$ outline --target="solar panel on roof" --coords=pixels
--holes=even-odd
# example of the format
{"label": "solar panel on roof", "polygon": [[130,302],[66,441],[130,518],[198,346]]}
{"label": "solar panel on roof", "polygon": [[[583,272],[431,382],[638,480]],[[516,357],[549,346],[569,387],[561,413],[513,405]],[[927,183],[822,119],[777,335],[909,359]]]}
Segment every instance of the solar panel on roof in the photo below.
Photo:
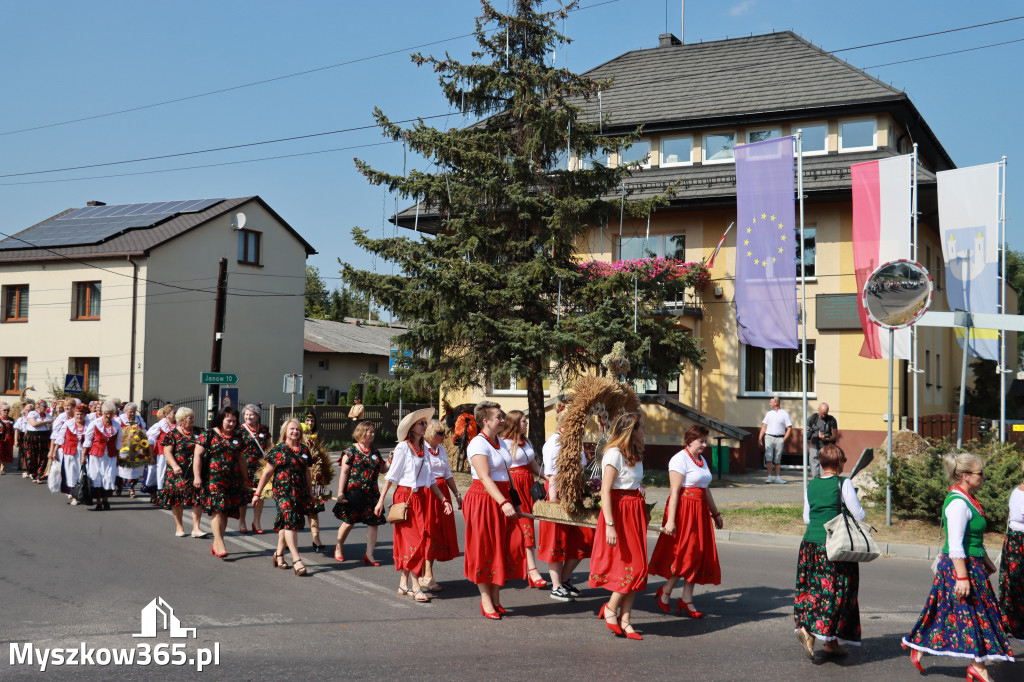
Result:
{"label": "solar panel on roof", "polygon": [[222,198],[119,205],[85,207],[31,228],[3,242],[6,248],[27,248],[33,246],[46,247],[97,244],[134,229],[151,227],[179,214],[200,212],[222,202]]}

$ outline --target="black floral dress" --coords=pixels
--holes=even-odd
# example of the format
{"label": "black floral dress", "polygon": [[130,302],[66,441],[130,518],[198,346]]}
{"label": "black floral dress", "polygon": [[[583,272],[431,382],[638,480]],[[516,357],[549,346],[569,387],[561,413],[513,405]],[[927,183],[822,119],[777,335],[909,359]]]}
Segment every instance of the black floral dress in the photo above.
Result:
{"label": "black floral dress", "polygon": [[239,518],[239,507],[244,504],[245,486],[241,473],[240,461],[244,461],[245,438],[236,431],[229,440],[212,429],[207,432],[202,444],[204,448],[204,473],[201,499],[205,512],[209,514],[223,513],[232,518]]}
{"label": "black floral dress", "polygon": [[347,458],[350,467],[346,489],[346,497],[353,496],[361,499],[337,505],[334,511],[335,516],[344,523],[353,524],[361,522],[368,526],[379,526],[386,523],[386,517],[374,514],[374,508],[379,498],[378,479],[384,459],[375,447],[368,453],[363,453],[355,443],[344,451],[338,462],[340,466]]}
{"label": "black floral dress", "polygon": [[178,505],[188,506],[200,503],[199,491],[193,487],[193,458],[195,446],[203,441],[205,435],[203,430],[197,427],[193,429],[191,436],[187,436],[175,428],[166,434],[162,440],[159,457],[163,457],[163,448],[170,446],[172,450],[172,455],[182,470],[181,475],[175,475],[173,470],[169,465],[166,471],[163,488],[158,492],[157,500],[158,504],[165,508],[171,508]]}
{"label": "black floral dress", "polygon": [[264,462],[272,443],[272,439],[268,428],[261,424],[253,435],[245,425],[240,426],[237,432],[246,437],[245,457],[247,462],[248,484],[249,488],[247,492],[247,497],[251,495],[258,485]]}
{"label": "black floral dress", "polygon": [[270,449],[267,455],[267,464],[275,468],[272,478],[273,493],[277,504],[277,515],[275,519],[274,530],[302,530],[305,526],[305,518],[309,504],[309,489],[307,483],[307,474],[310,455],[308,448],[304,444],[300,444],[298,452],[294,451],[282,442]]}

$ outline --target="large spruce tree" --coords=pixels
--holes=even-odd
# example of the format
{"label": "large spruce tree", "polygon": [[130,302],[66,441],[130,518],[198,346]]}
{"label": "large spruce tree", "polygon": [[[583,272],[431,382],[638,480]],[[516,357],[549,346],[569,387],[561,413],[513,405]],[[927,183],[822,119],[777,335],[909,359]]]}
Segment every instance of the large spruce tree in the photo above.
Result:
{"label": "large spruce tree", "polygon": [[[624,341],[632,366],[630,378],[650,378],[681,372],[681,362],[703,360],[692,339],[668,319],[649,313],[690,285],[690,276],[648,261],[607,274],[580,265],[576,244],[598,221],[618,220],[620,214],[643,217],[667,202],[663,195],[637,202],[623,197],[621,184],[638,166],[566,163],[569,149],[575,158],[606,158],[608,153],[628,147],[640,131],[626,137],[601,136],[599,124],[581,120],[584,109],[608,85],[548,64],[552,49],[569,40],[556,30],[557,21],[575,8],[575,2],[544,12],[540,0],[513,0],[512,14],[503,14],[485,0],[476,23],[477,49],[470,63],[413,54],[416,64],[432,67],[451,106],[479,122],[461,129],[440,130],[420,123],[408,129],[395,126],[379,108],[374,115],[385,134],[431,162],[427,170],[400,175],[379,171],[357,160],[358,168],[372,184],[384,186],[421,206],[420,211],[438,217],[439,230],[429,236],[370,239],[364,229],[353,229],[356,244],[396,265],[396,275],[377,274],[345,265],[343,277],[356,291],[369,292],[410,326],[397,343],[414,354],[402,377],[434,389],[485,385],[494,377],[514,376],[527,387],[531,439],[538,447],[544,438],[544,381],[550,377],[558,384],[586,372],[601,372],[600,361],[616,341]],[[634,323],[634,299],[639,312]]]}

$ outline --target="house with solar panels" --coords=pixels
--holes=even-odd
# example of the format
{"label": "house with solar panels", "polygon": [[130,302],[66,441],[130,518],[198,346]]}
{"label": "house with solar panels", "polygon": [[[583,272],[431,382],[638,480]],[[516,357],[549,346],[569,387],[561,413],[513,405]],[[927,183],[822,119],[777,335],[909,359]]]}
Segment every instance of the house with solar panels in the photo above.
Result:
{"label": "house with solar panels", "polygon": [[116,205],[93,201],[84,207],[68,209],[0,241],[0,365],[3,394],[16,394],[30,386],[29,396],[45,396],[53,383],[63,386],[65,374],[83,375],[86,390],[128,401],[177,401],[204,393],[199,373],[210,370],[219,260],[227,259],[227,285],[221,370],[238,374],[238,398],[245,402],[272,402],[281,398],[282,375],[302,370],[303,362],[304,279],[306,258],[317,251],[259,196]]}

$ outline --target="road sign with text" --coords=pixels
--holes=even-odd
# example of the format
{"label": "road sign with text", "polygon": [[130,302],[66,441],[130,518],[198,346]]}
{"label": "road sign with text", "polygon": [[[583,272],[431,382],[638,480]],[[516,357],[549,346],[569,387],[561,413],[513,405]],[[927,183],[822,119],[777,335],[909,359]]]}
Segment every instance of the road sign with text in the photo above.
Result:
{"label": "road sign with text", "polygon": [[207,372],[201,372],[201,383],[208,385],[232,385],[238,383],[238,375],[233,373]]}

